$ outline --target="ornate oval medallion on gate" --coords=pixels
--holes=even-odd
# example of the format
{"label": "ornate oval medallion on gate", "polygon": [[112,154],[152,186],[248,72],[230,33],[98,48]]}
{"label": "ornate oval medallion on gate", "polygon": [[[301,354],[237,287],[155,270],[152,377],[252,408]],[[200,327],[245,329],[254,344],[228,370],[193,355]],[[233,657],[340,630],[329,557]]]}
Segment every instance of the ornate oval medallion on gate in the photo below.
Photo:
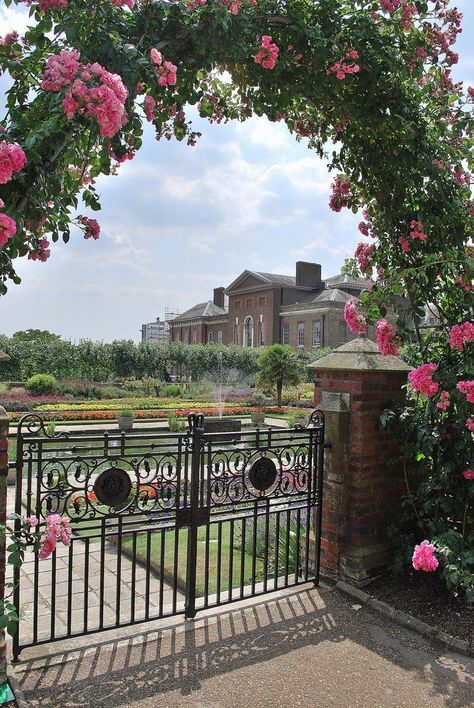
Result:
{"label": "ornate oval medallion on gate", "polygon": [[94,484],[94,492],[99,502],[107,506],[114,507],[124,502],[129,496],[131,489],[131,482],[128,474],[123,469],[117,468],[109,468],[101,473],[97,478]]}
{"label": "ornate oval medallion on gate", "polygon": [[248,475],[249,480],[254,488],[260,491],[265,491],[273,485],[277,476],[277,471],[275,463],[271,459],[264,457],[260,457],[253,462]]}

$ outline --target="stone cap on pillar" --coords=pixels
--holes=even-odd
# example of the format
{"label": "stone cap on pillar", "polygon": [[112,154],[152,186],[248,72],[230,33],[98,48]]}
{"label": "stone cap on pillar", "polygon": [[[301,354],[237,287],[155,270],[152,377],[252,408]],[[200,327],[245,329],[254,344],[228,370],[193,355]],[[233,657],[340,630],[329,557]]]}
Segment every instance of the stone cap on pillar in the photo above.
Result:
{"label": "stone cap on pillar", "polygon": [[325,371],[337,370],[341,371],[396,372],[408,372],[413,369],[399,357],[389,355],[385,356],[380,353],[376,344],[372,341],[365,337],[358,337],[348,342],[324,357],[309,364],[307,368]]}

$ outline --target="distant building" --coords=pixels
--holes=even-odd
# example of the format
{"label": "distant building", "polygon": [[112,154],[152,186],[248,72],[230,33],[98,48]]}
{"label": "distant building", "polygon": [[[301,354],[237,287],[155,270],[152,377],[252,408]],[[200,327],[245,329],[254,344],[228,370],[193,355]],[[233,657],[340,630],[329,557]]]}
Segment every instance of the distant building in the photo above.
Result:
{"label": "distant building", "polygon": [[[322,281],[320,264],[301,262],[296,263],[295,276],[280,275],[246,270],[226,288],[215,288],[213,300],[198,304],[170,321],[170,340],[199,344],[217,343],[234,344],[250,347],[266,346],[278,342],[309,350],[316,347],[336,347],[354,338],[344,319],[344,305],[350,298],[357,303],[361,292],[368,286],[365,279],[354,279],[342,274]],[[228,308],[225,307],[224,295],[228,295]],[[373,339],[373,327],[367,335]]]}
{"label": "distant building", "polygon": [[159,344],[165,344],[169,342],[170,336],[170,329],[169,322],[162,320],[158,317],[155,322],[152,322],[147,324],[143,324],[141,329],[142,335],[142,342],[145,342]]}

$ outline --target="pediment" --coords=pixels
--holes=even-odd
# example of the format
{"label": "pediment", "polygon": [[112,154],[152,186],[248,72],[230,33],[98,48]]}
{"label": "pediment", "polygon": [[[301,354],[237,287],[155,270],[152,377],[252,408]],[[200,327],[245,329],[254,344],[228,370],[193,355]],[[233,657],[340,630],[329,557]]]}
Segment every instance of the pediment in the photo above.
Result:
{"label": "pediment", "polygon": [[266,279],[258,274],[246,270],[232,283],[227,287],[225,291],[227,295],[233,294],[240,291],[250,291],[253,289],[260,289],[264,286],[271,287],[272,284]]}

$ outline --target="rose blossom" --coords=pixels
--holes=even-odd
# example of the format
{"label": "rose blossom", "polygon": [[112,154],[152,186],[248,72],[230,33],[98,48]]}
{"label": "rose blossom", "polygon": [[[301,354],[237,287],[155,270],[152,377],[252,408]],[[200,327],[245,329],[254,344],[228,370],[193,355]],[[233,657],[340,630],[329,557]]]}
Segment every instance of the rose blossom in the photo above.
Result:
{"label": "rose blossom", "polygon": [[470,322],[465,322],[460,325],[455,325],[450,329],[449,342],[451,348],[461,351],[463,350],[463,344],[474,341],[474,325]]}
{"label": "rose blossom", "polygon": [[439,384],[433,381],[432,374],[438,369],[438,365],[431,363],[421,365],[421,366],[409,373],[409,380],[413,388],[429,396],[432,396],[438,392]]}
{"label": "rose blossom", "polygon": [[412,565],[415,570],[422,570],[426,572],[431,572],[436,570],[440,564],[434,555],[435,549],[434,545],[429,543],[426,539],[421,544],[416,546],[412,558]]}
{"label": "rose blossom", "polygon": [[347,300],[345,305],[344,314],[344,318],[350,329],[354,333],[365,333],[367,327],[365,318],[357,309],[353,301],[351,300]]}
{"label": "rose blossom", "polygon": [[396,333],[395,326],[384,319],[382,319],[377,322],[376,329],[376,334],[377,344],[380,352],[385,356],[389,355],[396,356],[398,355],[398,349],[400,345],[400,340]]}
{"label": "rose blossom", "polygon": [[474,480],[474,469],[467,469],[463,471],[463,477],[467,480]]}

